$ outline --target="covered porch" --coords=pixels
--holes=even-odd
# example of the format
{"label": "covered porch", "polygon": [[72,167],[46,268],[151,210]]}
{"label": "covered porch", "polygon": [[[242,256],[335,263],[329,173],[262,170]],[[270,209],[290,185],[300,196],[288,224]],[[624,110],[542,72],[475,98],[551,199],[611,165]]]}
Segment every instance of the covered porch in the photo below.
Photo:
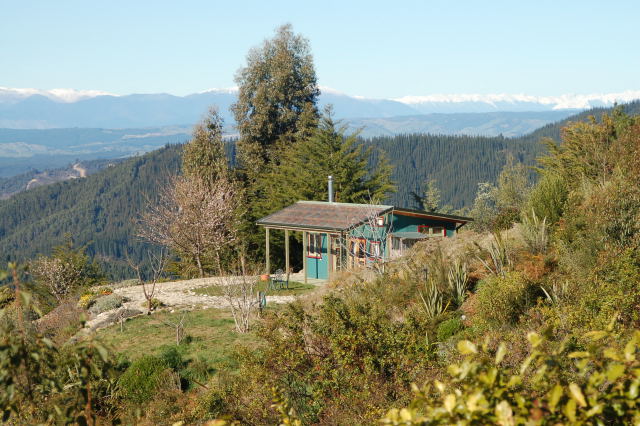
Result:
{"label": "covered porch", "polygon": [[305,201],[301,201],[259,220],[257,224],[265,228],[265,273],[272,273],[270,235],[275,231],[284,232],[284,262],[286,271],[290,272],[291,259],[290,240],[293,233],[297,232],[301,234],[303,263],[302,278],[306,284],[312,280],[326,281],[331,278],[332,274],[338,271],[360,263],[357,250],[351,254],[349,247],[354,247],[350,232],[369,217],[378,215],[391,210],[392,206],[367,205],[359,204]]}
{"label": "covered porch", "polygon": [[[331,232],[324,229],[312,228],[301,229],[292,227],[276,226],[265,226],[265,273],[270,274],[275,271],[271,263],[272,248],[271,244],[272,232],[281,230],[284,234],[284,260],[285,268],[284,273],[288,275],[291,280],[314,284],[325,283],[333,273],[343,268],[344,245],[342,232]],[[291,267],[291,239],[295,232],[300,234],[302,242],[302,270],[294,274]]]}

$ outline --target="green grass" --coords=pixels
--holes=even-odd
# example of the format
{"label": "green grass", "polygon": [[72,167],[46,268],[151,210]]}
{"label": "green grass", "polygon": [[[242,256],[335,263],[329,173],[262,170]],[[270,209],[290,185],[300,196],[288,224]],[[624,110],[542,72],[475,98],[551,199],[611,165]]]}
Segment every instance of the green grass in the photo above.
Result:
{"label": "green grass", "polygon": [[[254,346],[259,345],[259,340],[256,335],[250,332],[246,334],[237,333],[230,312],[219,309],[207,309],[187,312],[185,319],[185,332],[186,338],[180,346],[180,350],[186,360],[205,360],[212,368],[217,369],[224,367],[234,369],[235,365],[231,356],[237,345]],[[158,355],[168,346],[175,345],[175,329],[166,325],[163,321],[170,322],[178,321],[183,314],[177,313],[160,312],[150,316],[140,316],[126,321],[122,332],[117,324],[98,332],[99,339],[108,346],[117,354],[123,354],[132,361],[146,354]]]}
{"label": "green grass", "polygon": [[[288,289],[274,290],[268,290],[267,282],[259,281],[256,291],[266,292],[267,295],[274,296],[300,295],[308,292],[316,288],[316,286],[312,284],[307,284],[290,280]],[[218,286],[212,285],[214,286],[203,287],[192,290],[195,294],[214,296],[223,296],[221,290]]]}

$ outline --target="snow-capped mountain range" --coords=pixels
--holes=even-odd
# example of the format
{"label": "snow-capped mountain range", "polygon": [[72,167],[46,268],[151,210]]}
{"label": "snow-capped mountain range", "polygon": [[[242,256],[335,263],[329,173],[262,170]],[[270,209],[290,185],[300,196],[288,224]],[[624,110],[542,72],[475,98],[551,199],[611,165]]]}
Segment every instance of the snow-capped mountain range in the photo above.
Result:
{"label": "snow-capped mountain range", "polygon": [[[119,95],[97,90],[55,89],[49,90],[0,87],[0,127],[29,129],[40,128],[90,127],[111,128],[142,127],[192,124],[202,116],[210,105],[217,105],[228,124],[234,123],[228,107],[236,100],[237,88],[213,89],[184,96],[177,96],[169,94],[141,94]],[[320,105],[332,104],[337,118],[344,119],[365,118],[383,118],[440,113],[465,113],[581,110],[596,107],[604,107],[640,99],[640,90],[600,94],[570,94],[558,96],[534,96],[522,94],[437,94],[422,96],[406,96],[390,99],[376,99],[348,95],[327,87],[321,87]]]}

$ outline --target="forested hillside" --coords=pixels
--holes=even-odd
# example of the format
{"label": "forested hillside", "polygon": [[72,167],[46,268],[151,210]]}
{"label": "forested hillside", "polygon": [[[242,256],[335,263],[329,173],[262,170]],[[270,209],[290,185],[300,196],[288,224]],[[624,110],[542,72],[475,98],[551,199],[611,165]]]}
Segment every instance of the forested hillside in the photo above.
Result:
{"label": "forested hillside", "polygon": [[[597,108],[577,114],[559,122],[547,125],[527,135],[516,138],[459,136],[416,134],[371,138],[367,142],[381,149],[395,167],[393,176],[398,188],[389,201],[392,205],[409,206],[413,203],[412,191],[418,191],[426,179],[435,179],[442,194],[444,204],[449,204],[455,208],[467,207],[473,202],[479,182],[494,182],[504,165],[507,157],[506,153],[511,153],[518,160],[529,166],[533,166],[536,158],[545,151],[545,146],[539,142],[546,137],[556,141],[560,141],[561,129],[571,122],[587,120],[589,116],[600,117],[606,112],[610,112],[612,108]],[[624,111],[630,115],[640,114],[640,102],[637,101],[623,106]]]}
{"label": "forested hillside", "polygon": [[125,251],[129,249],[134,260],[142,259],[145,245],[133,236],[133,223],[148,196],[153,199],[159,186],[164,184],[169,175],[177,172],[180,162],[181,145],[171,145],[154,152],[131,159],[86,178],[62,182],[24,192],[0,203],[0,250],[2,261],[31,259],[40,253],[46,253],[64,240],[65,234],[70,234],[78,245],[87,247],[87,254],[98,257],[109,276],[120,277],[130,274],[124,261]]}
{"label": "forested hillside", "polygon": [[[131,272],[124,260],[124,249],[129,246],[133,259],[140,260],[145,246],[134,238],[133,222],[143,206],[147,196],[154,197],[159,184],[165,182],[166,176],[179,168],[181,145],[172,145],[165,148],[129,160],[84,179],[58,183],[18,194],[8,200],[0,201],[0,254],[3,260],[27,260],[40,253],[47,253],[55,246],[63,242],[65,233],[70,233],[78,245],[87,245],[87,253],[101,260],[107,273],[113,278],[129,277]],[[436,179],[443,196],[443,203],[458,208],[471,206],[479,182],[494,182],[504,165],[507,151],[526,164],[533,165],[535,158],[543,152],[544,146],[538,142],[546,136],[559,141],[560,129],[571,121],[585,120],[590,114],[598,116],[610,109],[597,109],[576,115],[553,125],[545,126],[529,135],[518,138],[426,135],[404,135],[376,138],[363,141],[384,150],[394,168],[394,179],[397,185],[397,191],[388,202],[402,206],[413,206],[412,193],[428,178]],[[624,107],[629,114],[640,113],[640,102],[635,102]],[[235,148],[231,143],[226,150],[231,159],[235,157]]]}
{"label": "forested hillside", "polygon": [[123,159],[100,159],[71,163],[65,167],[52,169],[40,170],[33,170],[8,178],[4,178],[0,177],[0,199],[8,198],[17,193],[40,186],[46,185],[61,181],[88,176],[97,172],[107,167],[113,166],[125,160]]}

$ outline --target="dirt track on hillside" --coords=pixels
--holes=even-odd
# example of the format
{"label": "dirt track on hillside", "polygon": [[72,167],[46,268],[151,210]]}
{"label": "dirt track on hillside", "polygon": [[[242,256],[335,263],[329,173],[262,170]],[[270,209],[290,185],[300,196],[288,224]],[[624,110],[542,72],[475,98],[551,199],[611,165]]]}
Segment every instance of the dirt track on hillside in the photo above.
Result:
{"label": "dirt track on hillside", "polygon": [[[213,308],[226,308],[230,306],[223,296],[213,296],[198,294],[193,290],[224,282],[224,278],[216,277],[157,283],[153,297],[161,301],[167,310],[189,310]],[[93,330],[106,327],[116,322],[116,313],[124,311],[129,311],[128,317],[146,312],[144,305],[146,300],[142,285],[133,286],[114,289],[114,293],[125,297],[127,300],[122,307],[101,313],[87,322],[86,327]],[[297,296],[274,296],[266,296],[267,304],[279,304],[293,302]]]}

